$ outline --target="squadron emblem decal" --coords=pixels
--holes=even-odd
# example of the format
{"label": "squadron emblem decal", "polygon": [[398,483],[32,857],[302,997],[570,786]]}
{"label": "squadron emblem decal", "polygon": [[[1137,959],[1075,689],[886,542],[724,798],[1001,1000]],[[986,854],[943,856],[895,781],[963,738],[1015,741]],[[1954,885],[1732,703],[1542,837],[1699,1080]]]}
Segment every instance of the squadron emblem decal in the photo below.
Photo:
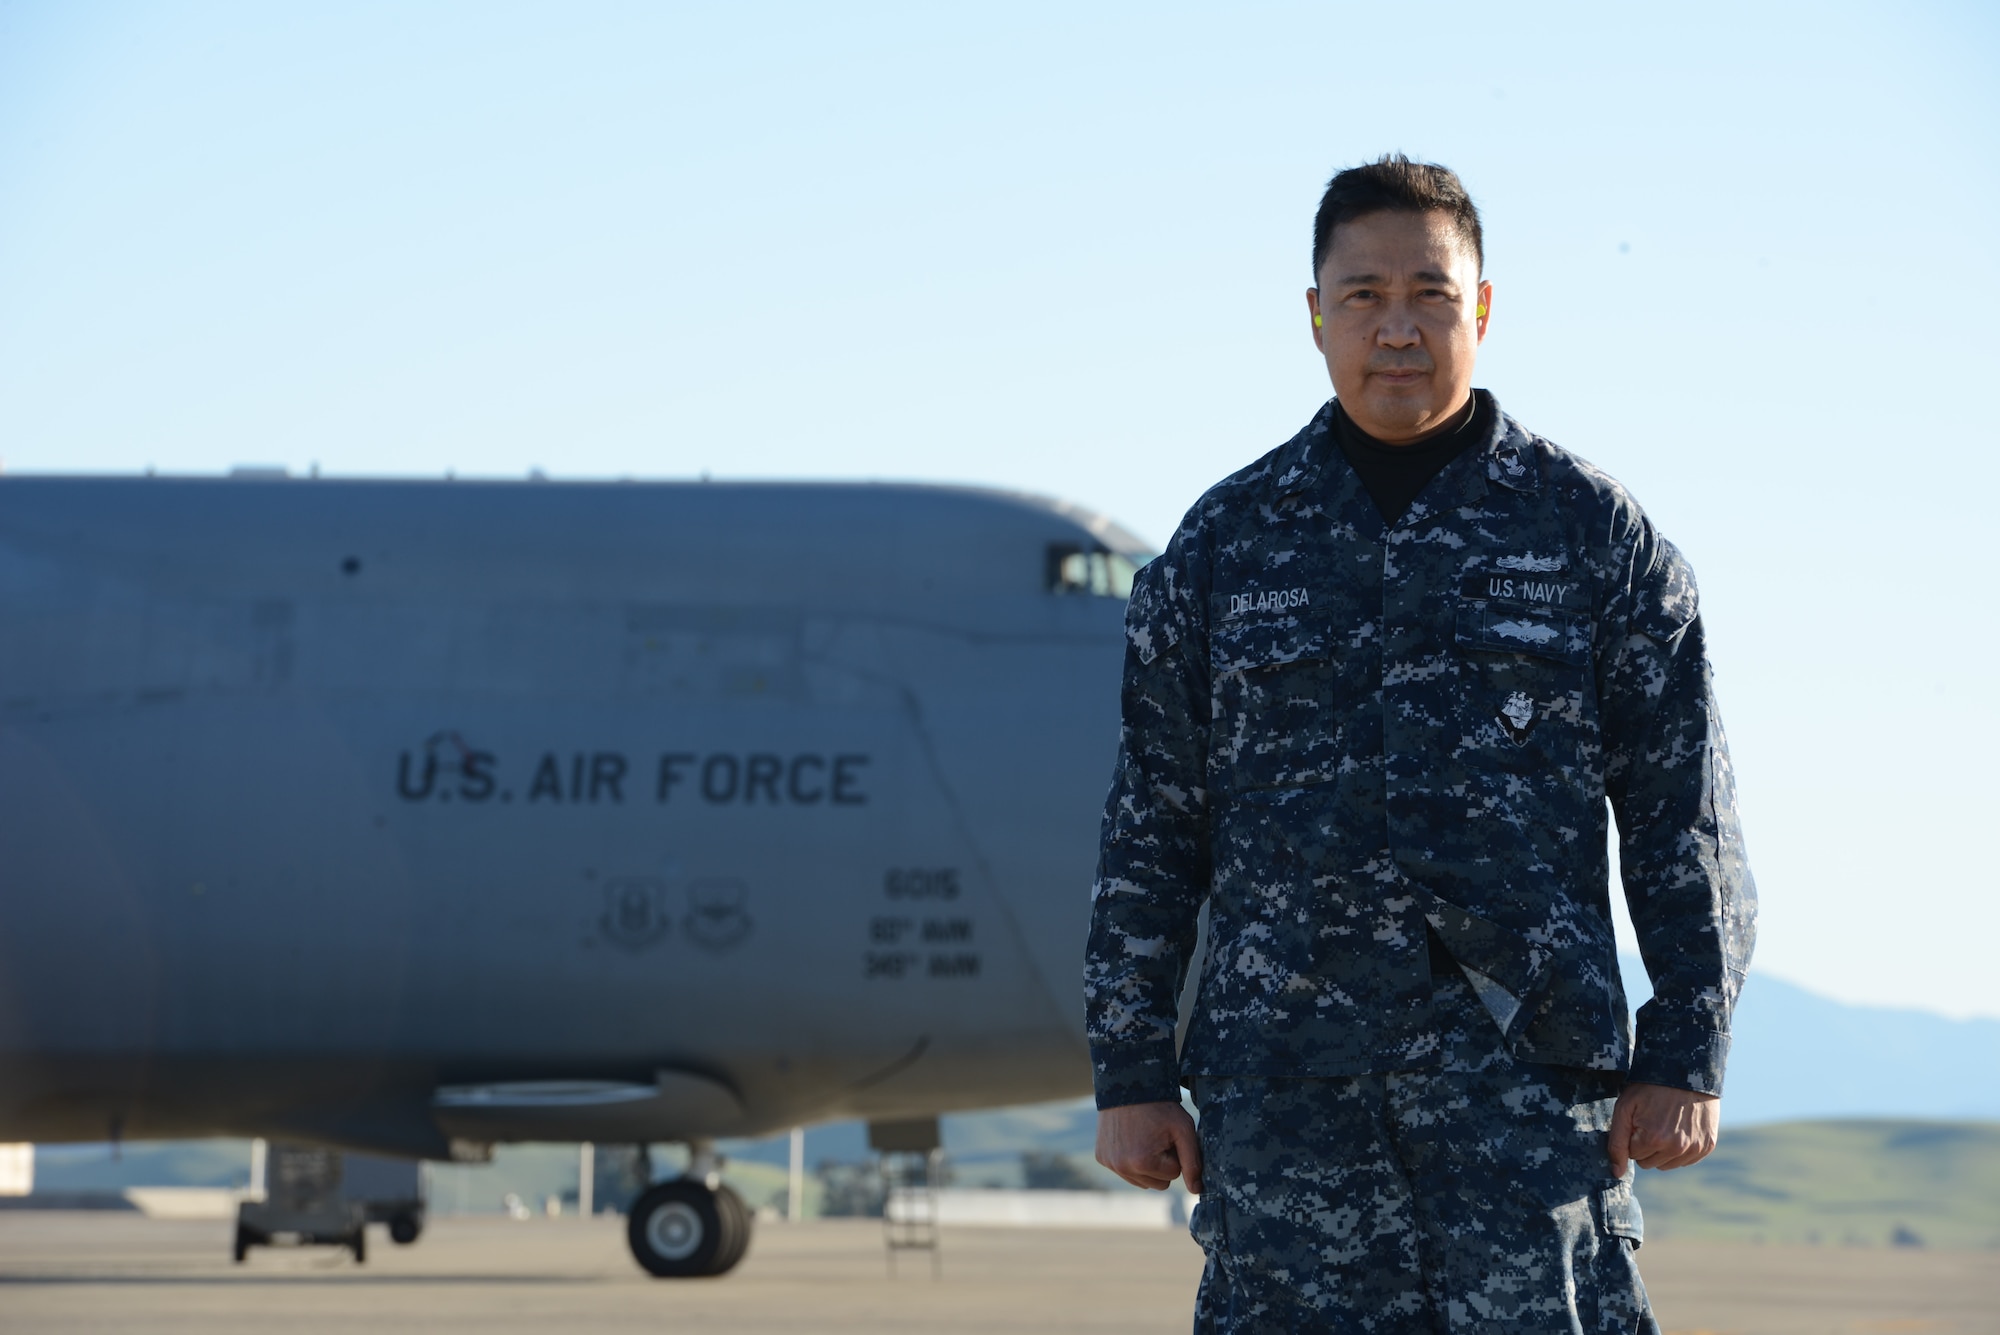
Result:
{"label": "squadron emblem decal", "polygon": [[1538,712],[1532,699],[1525,692],[1517,691],[1511,694],[1502,706],[1497,717],[1509,736],[1517,745],[1525,742],[1539,720]]}
{"label": "squadron emblem decal", "polygon": [[741,883],[733,880],[696,881],[688,887],[689,909],[683,921],[683,927],[688,938],[706,950],[719,953],[739,945],[752,932],[753,922],[747,911],[747,891]]}
{"label": "squadron emblem decal", "polygon": [[663,940],[671,931],[668,887],[660,881],[646,878],[613,878],[604,883],[604,907],[598,923],[602,936],[611,943],[637,953]]}
{"label": "squadron emblem decal", "polygon": [[604,881],[602,909],[596,924],[601,939],[637,955],[677,935],[704,950],[718,954],[738,947],[752,934],[755,924],[748,910],[748,889],[735,879],[696,880],[684,886],[649,877],[615,877]]}

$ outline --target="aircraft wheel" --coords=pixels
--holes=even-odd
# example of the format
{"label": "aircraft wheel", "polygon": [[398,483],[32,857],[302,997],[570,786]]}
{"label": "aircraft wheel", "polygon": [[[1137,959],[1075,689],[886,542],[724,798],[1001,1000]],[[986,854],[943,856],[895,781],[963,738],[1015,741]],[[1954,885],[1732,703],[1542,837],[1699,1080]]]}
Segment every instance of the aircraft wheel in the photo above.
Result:
{"label": "aircraft wheel", "polygon": [[239,1223],[236,1229],[233,1246],[233,1258],[236,1263],[242,1263],[246,1260],[249,1248],[257,1242],[250,1229]]}
{"label": "aircraft wheel", "polygon": [[388,1232],[392,1242],[398,1245],[410,1245],[418,1239],[422,1231],[423,1221],[420,1215],[408,1212],[395,1215],[388,1222]]}
{"label": "aircraft wheel", "polygon": [[754,1216],[738,1194],[730,1187],[723,1185],[717,1190],[718,1209],[730,1226],[725,1232],[726,1248],[719,1250],[711,1273],[719,1275],[728,1271],[741,1261],[747,1250],[753,1230]]}
{"label": "aircraft wheel", "polygon": [[726,1187],[716,1192],[697,1180],[683,1179],[655,1185],[635,1201],[628,1217],[628,1243],[637,1262],[651,1275],[665,1279],[717,1275],[739,1261],[747,1244],[748,1215],[739,1198]]}
{"label": "aircraft wheel", "polygon": [[349,1244],[356,1264],[363,1264],[366,1260],[366,1231],[364,1226],[355,1230],[350,1237]]}

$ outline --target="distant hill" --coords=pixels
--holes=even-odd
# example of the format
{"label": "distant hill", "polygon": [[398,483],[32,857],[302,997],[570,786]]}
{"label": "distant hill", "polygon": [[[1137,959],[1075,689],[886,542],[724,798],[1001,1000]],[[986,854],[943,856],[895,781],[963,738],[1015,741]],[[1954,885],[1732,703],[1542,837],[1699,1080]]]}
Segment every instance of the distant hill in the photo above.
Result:
{"label": "distant hill", "polygon": [[[2000,1118],[2000,1020],[1954,1020],[1924,1011],[1846,1005],[1782,980],[1752,973],[1739,1005],[1725,1087],[1725,1125],[1833,1117]],[[1635,956],[1621,959],[1630,1000],[1635,1009],[1652,994],[1642,966]]]}
{"label": "distant hill", "polygon": [[1839,1245],[1892,1245],[2000,1249],[2000,1125],[1876,1119],[1785,1123],[1728,1130],[1714,1155],[1694,1167],[1665,1173],[1641,1172],[1638,1190],[1648,1237]]}

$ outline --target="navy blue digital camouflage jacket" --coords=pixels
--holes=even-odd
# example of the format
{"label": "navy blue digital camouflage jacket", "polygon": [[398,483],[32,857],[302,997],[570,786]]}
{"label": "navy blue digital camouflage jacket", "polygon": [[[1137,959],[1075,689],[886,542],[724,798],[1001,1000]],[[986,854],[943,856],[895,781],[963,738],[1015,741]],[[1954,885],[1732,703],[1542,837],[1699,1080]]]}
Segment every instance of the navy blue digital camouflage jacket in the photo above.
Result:
{"label": "navy blue digital camouflage jacket", "polygon": [[[1719,1094],[1733,1013],[1754,939],[1755,891],[1743,854],[1724,730],[1713,698],[1692,571],[1616,481],[1494,411],[1492,435],[1448,464],[1396,523],[1388,526],[1337,447],[1329,402],[1297,437],[1208,491],[1136,581],[1128,613],[1120,753],[1105,816],[1086,965],[1087,1015],[1099,1107],[1178,1098],[1181,1081],[1204,1073],[1332,1077],[1422,1067],[1436,1060],[1427,923],[1480,992],[1518,1058],[1629,1074],[1635,1080]],[[1608,894],[1607,807],[1617,818],[1625,896],[1655,992],[1633,1030],[1617,967]],[[1206,902],[1209,941],[1183,1053],[1176,1059],[1177,1002]]]}

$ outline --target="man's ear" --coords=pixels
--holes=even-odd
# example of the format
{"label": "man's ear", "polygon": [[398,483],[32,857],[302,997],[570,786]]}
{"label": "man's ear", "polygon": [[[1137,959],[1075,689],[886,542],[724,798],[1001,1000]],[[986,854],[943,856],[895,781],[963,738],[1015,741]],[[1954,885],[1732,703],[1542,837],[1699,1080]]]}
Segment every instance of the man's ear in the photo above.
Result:
{"label": "man's ear", "polygon": [[1323,320],[1319,305],[1319,295],[1316,287],[1309,287],[1306,291],[1306,298],[1309,310],[1313,341],[1323,354],[1324,350],[1323,333]]}
{"label": "man's ear", "polygon": [[1477,341],[1482,343],[1487,332],[1492,313],[1493,299],[1493,286],[1491,282],[1482,279],[1478,286],[1476,326]]}

